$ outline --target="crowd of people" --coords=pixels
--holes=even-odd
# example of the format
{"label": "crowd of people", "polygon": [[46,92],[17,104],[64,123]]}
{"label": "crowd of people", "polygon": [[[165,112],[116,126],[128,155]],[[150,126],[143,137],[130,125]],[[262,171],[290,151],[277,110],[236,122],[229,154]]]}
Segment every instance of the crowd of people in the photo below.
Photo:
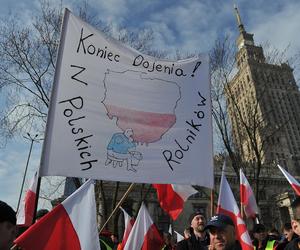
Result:
{"label": "crowd of people", "polygon": [[[165,244],[161,250],[243,250],[238,239],[234,222],[229,216],[222,214],[217,214],[207,221],[204,214],[200,212],[196,212],[191,214],[187,223],[188,227],[184,232],[184,240],[174,243],[171,234],[167,233],[163,234]],[[297,197],[292,204],[293,211],[294,211],[291,222],[285,223],[280,233],[276,228],[267,229],[263,224],[255,224],[252,230],[249,231],[252,238],[252,242],[255,250],[291,250],[300,249],[300,197]],[[17,235],[16,218],[16,213],[9,205],[0,200],[0,250],[9,250],[13,245],[13,241]],[[106,240],[100,240],[101,249],[119,249],[120,243],[116,234],[110,234],[109,244]],[[40,210],[37,214],[37,220],[48,212],[47,210]]]}

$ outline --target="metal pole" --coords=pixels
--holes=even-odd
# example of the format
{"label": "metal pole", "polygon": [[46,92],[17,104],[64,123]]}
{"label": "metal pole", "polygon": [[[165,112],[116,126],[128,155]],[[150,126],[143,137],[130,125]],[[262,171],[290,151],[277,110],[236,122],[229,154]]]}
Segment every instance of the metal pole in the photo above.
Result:
{"label": "metal pole", "polygon": [[28,138],[24,136],[25,139],[27,139],[31,140],[30,148],[29,153],[27,159],[25,170],[23,177],[20,193],[19,197],[16,211],[20,210],[19,209],[21,199],[24,185],[25,180],[26,176],[29,163],[29,162],[31,155],[33,144],[36,140],[35,140],[38,135],[36,134],[34,138],[33,139],[29,133],[27,133],[28,137]]}

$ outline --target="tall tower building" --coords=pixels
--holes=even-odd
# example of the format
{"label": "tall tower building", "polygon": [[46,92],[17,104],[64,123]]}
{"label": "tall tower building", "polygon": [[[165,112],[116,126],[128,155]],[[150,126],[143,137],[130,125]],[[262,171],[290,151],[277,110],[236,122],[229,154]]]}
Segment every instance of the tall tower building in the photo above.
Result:
{"label": "tall tower building", "polygon": [[300,175],[300,93],[295,81],[293,74],[293,70],[288,64],[284,63],[280,65],[271,64],[266,61],[263,50],[261,46],[256,46],[253,38],[253,34],[247,33],[243,25],[237,8],[235,8],[239,31],[239,35],[236,41],[238,49],[236,56],[237,68],[237,73],[227,86],[226,90],[226,94],[228,106],[228,113],[232,124],[233,140],[236,149],[240,154],[243,160],[248,162],[255,161],[257,155],[259,155],[263,164],[271,164],[278,162],[292,173]]}

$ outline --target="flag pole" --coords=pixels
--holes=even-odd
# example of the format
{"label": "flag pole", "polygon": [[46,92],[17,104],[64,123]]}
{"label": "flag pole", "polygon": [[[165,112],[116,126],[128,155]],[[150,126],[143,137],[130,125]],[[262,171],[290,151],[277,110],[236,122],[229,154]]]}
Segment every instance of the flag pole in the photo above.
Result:
{"label": "flag pole", "polygon": [[38,140],[36,139],[38,135],[37,133],[33,138],[30,133],[27,133],[27,136],[29,137],[23,136],[25,139],[31,140],[30,147],[28,155],[27,160],[23,177],[20,193],[18,201],[17,206],[16,212],[20,211],[19,210],[20,203],[23,191],[24,185],[25,180],[29,163],[32,151],[33,145],[34,142],[38,142]]}
{"label": "flag pole", "polygon": [[37,214],[38,202],[40,190],[41,180],[41,178],[42,177],[38,176],[37,184],[36,193],[36,197],[34,207],[34,211],[32,220],[32,224],[36,223],[35,222],[36,214]]}
{"label": "flag pole", "polygon": [[214,213],[214,189],[211,189],[210,196],[210,216],[213,217]]}
{"label": "flag pole", "polygon": [[111,213],[110,215],[102,226],[99,232],[100,234],[102,231],[108,223],[112,217],[122,204],[124,201],[128,196],[132,189],[134,188],[135,184],[136,183],[131,183],[131,184],[128,188],[127,190],[122,197],[114,209]]}

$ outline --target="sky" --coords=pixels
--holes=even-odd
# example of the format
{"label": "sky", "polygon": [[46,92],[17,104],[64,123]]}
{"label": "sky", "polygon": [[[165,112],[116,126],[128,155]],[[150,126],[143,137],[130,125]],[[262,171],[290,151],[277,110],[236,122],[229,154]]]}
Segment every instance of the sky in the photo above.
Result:
{"label": "sky", "polygon": [[[208,52],[212,47],[216,39],[228,35],[233,39],[237,37],[238,31],[233,9],[233,3],[238,6],[246,31],[254,34],[254,39],[257,45],[268,42],[275,48],[282,50],[289,46],[288,55],[292,56],[300,51],[300,0],[294,0],[238,0],[234,1],[223,0],[110,0],[89,0],[88,3],[103,21],[134,30],[139,30],[150,27],[154,32],[154,47],[174,54],[178,50],[189,53],[198,52]],[[23,138],[17,138],[8,144],[6,148],[0,149],[0,199],[16,208],[30,145],[29,141]],[[14,15],[28,23],[38,9],[39,3],[35,0],[0,0],[0,18],[5,18],[9,15]],[[35,143],[29,164],[28,172],[25,184],[25,190],[28,186],[28,183],[34,172],[38,168],[41,152],[41,143]],[[78,1],[66,1],[62,3],[72,11]],[[49,207],[50,203],[44,200],[39,206]],[[50,2],[61,3],[54,0]],[[0,109],[2,103],[0,99]]]}

